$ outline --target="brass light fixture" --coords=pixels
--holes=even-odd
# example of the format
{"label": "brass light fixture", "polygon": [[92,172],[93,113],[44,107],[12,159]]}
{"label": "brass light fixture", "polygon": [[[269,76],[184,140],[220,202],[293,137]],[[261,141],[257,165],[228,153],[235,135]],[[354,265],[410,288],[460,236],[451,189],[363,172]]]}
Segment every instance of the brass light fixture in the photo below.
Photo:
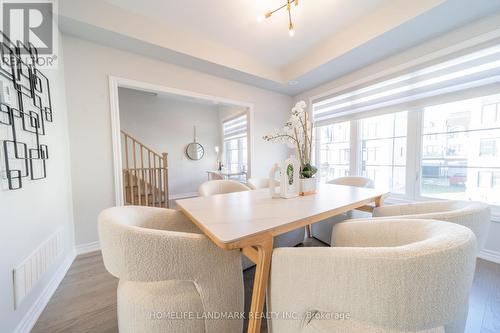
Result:
{"label": "brass light fixture", "polygon": [[287,2],[283,5],[273,10],[267,12],[265,15],[259,16],[257,20],[260,22],[264,21],[266,19],[271,17],[274,13],[279,11],[282,9],[286,8],[287,12],[288,12],[289,24],[289,33],[290,37],[293,37],[295,33],[294,27],[292,19],[291,9],[291,5],[294,4],[295,6],[299,6],[298,5],[299,0],[287,0]]}

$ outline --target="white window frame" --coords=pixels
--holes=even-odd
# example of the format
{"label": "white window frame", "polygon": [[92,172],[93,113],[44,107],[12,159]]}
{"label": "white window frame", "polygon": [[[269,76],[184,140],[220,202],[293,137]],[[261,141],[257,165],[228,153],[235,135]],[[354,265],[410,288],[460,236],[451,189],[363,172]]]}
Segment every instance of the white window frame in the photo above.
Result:
{"label": "white window frame", "polygon": [[[220,137],[222,149],[221,154],[221,160],[225,165],[227,156],[226,155],[226,142],[224,134],[224,123],[231,121],[245,115],[247,124],[246,133],[247,154],[246,159],[247,164],[246,165],[246,177],[249,178],[251,177],[251,173],[252,161],[251,159],[253,155],[251,149],[252,149],[251,140],[252,136],[251,131],[252,115],[248,108],[242,112],[238,112],[220,120]],[[240,149],[238,146],[239,155],[241,155]]]}
{"label": "white window frame", "polygon": [[[353,126],[353,122],[348,120],[342,120],[337,123],[344,122],[350,122],[350,134],[349,139],[350,143],[349,168],[349,173],[348,171],[349,176],[356,175],[356,172],[353,172],[357,166],[358,155],[357,152],[353,151],[352,143],[353,142],[353,131],[355,131],[355,135],[357,135],[357,125]],[[316,162],[320,155],[320,151],[319,138],[320,138],[319,129],[320,127],[332,125],[338,122],[334,121],[327,124],[322,124],[319,126],[315,126],[314,129],[313,150],[312,148],[313,154],[312,159],[313,163],[317,164]],[[321,167],[316,165],[319,169]],[[320,172],[318,169],[318,174]]]}

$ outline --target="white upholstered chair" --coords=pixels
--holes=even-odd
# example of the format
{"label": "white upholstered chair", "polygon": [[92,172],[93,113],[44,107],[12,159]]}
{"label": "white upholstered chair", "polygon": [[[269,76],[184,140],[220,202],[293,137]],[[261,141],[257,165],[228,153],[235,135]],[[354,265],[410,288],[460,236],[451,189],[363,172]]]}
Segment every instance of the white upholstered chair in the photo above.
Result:
{"label": "white upholstered chair", "polygon": [[210,180],[200,185],[198,191],[200,196],[212,196],[210,195],[229,193],[236,192],[247,191],[251,189],[249,187],[237,181],[231,180]]}
{"label": "white upholstered chair", "polygon": [[244,308],[244,297],[242,271],[239,251],[225,251],[218,248],[205,236],[179,211],[160,208],[128,206],[107,209],[99,215],[98,227],[104,263],[108,271],[119,279],[117,294],[118,325],[120,333],[133,332],[163,333],[168,332],[176,333],[207,332],[215,333],[224,332],[241,332],[243,323],[239,320],[167,319],[168,312],[180,314],[190,312],[201,317],[203,313],[214,312],[242,312]]}
{"label": "white upholstered chair", "polygon": [[[417,203],[389,205],[381,207],[376,207],[373,212],[373,218],[368,220],[375,222],[390,219],[430,219],[451,222],[462,225],[469,228],[475,235],[477,240],[476,245],[476,254],[484,247],[490,223],[490,206],[484,203],[468,201],[430,201]],[[468,301],[462,305],[462,313],[461,320],[457,320],[451,323],[446,326],[446,333],[463,333],[465,328],[468,309]],[[332,233],[332,242],[335,237]]]}
{"label": "white upholstered chair", "polygon": [[[247,186],[234,180],[215,180],[213,181],[208,181],[199,186],[199,192],[200,196],[209,196],[218,194],[247,191],[252,190]],[[305,236],[305,232],[304,228],[300,228],[275,237],[274,242],[274,247],[291,246],[295,246],[303,242]],[[255,264],[245,256],[242,254],[242,264],[244,270],[251,267]]]}
{"label": "white upholstered chair", "polygon": [[[338,215],[317,223],[311,224],[311,235],[315,238],[327,244],[330,244],[332,231],[334,224],[352,218],[352,212],[347,212],[347,213]],[[360,187],[373,188],[374,184],[372,180],[368,178],[360,176],[347,176],[343,177],[337,178],[327,182],[329,184],[344,185]],[[359,217],[364,217],[362,216],[356,216]]]}
{"label": "white upholstered chair", "polygon": [[389,205],[375,208],[373,212],[373,217],[380,217],[422,219],[433,219],[457,223],[465,226],[471,229],[477,237],[478,251],[482,249],[486,240],[491,218],[489,205],[484,203],[468,201],[434,201],[426,202],[405,204]]}
{"label": "white upholstered chair", "polygon": [[[476,236],[467,228],[456,224],[432,220],[388,220],[377,222],[362,220],[355,220],[334,225],[334,247],[282,248],[273,251],[270,281],[268,292],[268,312],[282,314],[294,314],[295,318],[275,316],[269,323],[271,333],[289,333],[304,332],[381,333],[409,332],[430,333],[445,332],[444,327],[462,317],[462,306],[467,300],[472,281],[475,264]],[[339,319],[343,315],[349,317],[345,320]]]}
{"label": "white upholstered chair", "polygon": [[373,182],[370,178],[359,176],[347,176],[345,177],[340,177],[332,180],[328,182],[330,184],[343,185],[361,187],[371,188],[375,187]]}
{"label": "white upholstered chair", "polygon": [[[253,177],[255,178],[249,178],[247,182],[249,187],[253,190],[265,188],[267,188],[269,187],[270,179],[268,178],[259,178]],[[279,182],[277,182],[277,186],[279,186]]]}

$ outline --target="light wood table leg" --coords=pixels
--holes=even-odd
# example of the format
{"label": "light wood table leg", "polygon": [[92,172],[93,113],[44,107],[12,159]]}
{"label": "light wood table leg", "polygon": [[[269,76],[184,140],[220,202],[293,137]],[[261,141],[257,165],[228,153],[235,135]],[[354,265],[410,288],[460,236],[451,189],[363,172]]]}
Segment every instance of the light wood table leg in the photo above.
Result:
{"label": "light wood table leg", "polygon": [[257,259],[254,280],[253,289],[248,322],[248,333],[260,333],[261,323],[263,317],[263,311],[270,269],[273,246],[273,238],[270,237],[254,247],[257,252],[256,259]]}
{"label": "light wood table leg", "polygon": [[375,199],[375,207],[380,207],[382,206],[384,201],[386,198],[385,194],[380,196]]}

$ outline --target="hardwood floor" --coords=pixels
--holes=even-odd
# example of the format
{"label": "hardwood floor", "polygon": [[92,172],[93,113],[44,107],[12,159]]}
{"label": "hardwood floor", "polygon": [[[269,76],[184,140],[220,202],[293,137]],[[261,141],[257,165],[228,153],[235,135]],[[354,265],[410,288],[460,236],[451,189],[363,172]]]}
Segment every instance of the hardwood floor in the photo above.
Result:
{"label": "hardwood floor", "polygon": [[[118,280],[105,271],[100,251],[78,256],[37,322],[31,333],[105,333],[118,332],[116,314],[116,289]],[[500,333],[500,265],[486,261],[478,259],[473,287],[471,291],[469,315],[467,324],[466,333]],[[245,293],[246,303],[244,308],[248,309],[252,287],[254,268],[244,271]],[[312,240],[305,246],[319,246],[319,242]],[[262,332],[267,332],[264,320]]]}

